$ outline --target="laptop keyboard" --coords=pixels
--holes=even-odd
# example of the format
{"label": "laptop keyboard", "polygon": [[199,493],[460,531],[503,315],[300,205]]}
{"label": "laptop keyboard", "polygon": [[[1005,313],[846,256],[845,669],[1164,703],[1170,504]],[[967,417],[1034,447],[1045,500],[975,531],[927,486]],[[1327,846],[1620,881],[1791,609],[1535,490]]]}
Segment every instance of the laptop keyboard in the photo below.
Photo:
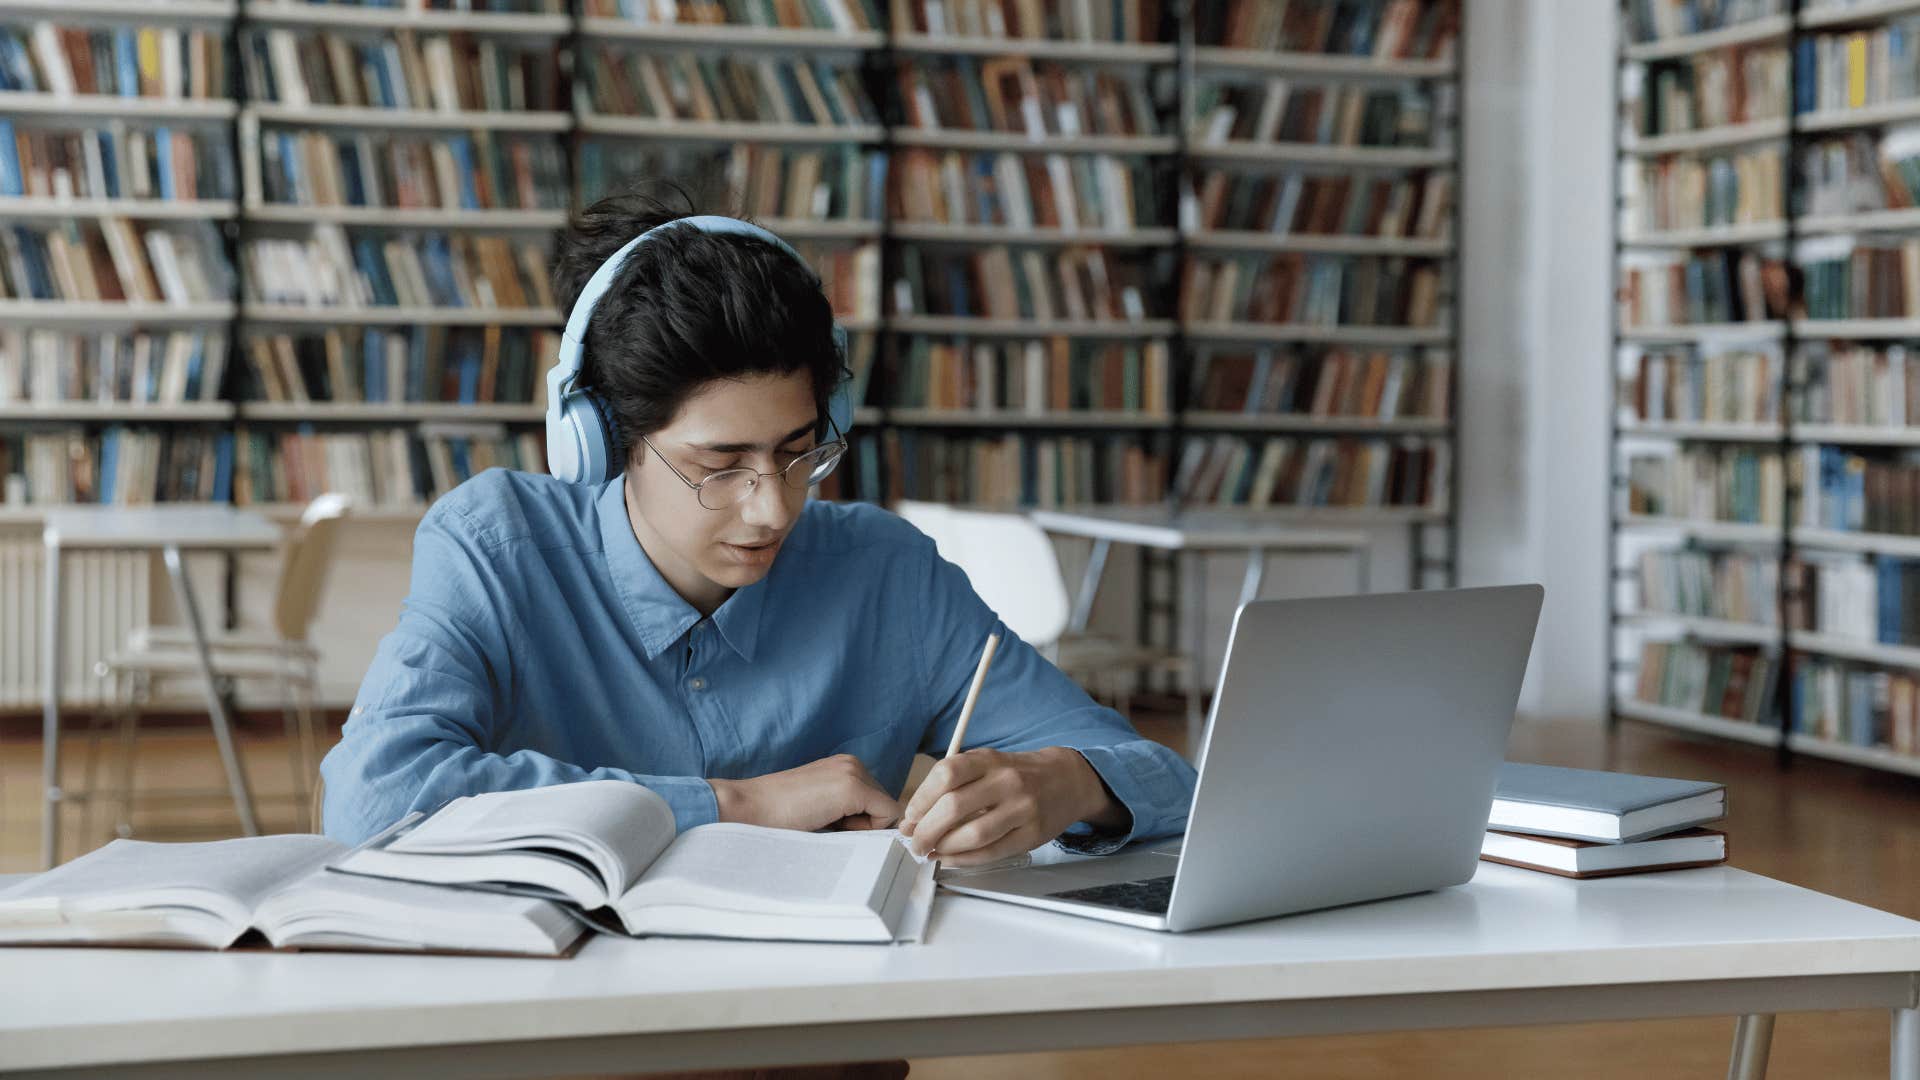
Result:
{"label": "laptop keyboard", "polygon": [[1167,876],[1050,893],[1050,897],[1096,904],[1152,914],[1164,915],[1168,909],[1174,877]]}

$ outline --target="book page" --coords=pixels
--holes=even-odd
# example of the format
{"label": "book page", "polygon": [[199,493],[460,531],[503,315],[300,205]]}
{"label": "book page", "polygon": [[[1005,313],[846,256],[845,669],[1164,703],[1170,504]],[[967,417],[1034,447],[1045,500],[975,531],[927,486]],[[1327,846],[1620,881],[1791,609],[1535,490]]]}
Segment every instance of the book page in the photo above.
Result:
{"label": "book page", "polygon": [[302,834],[244,838],[201,843],[163,843],[118,839],[99,849],[0,893],[0,926],[6,922],[8,909],[45,912],[48,902],[70,916],[168,906],[197,908],[217,915],[237,931],[246,928],[255,905],[274,890],[344,852],[346,848],[322,836]]}
{"label": "book page", "polygon": [[720,822],[689,830],[668,847],[618,905],[622,910],[651,903],[685,903],[732,910],[808,913],[871,911],[877,892],[883,892],[894,861],[907,856],[892,832],[810,833]]}
{"label": "book page", "polygon": [[585,929],[554,902],[526,897],[337,874],[320,867],[265,898],[255,911],[256,925],[276,947],[318,945],[407,950],[505,952],[555,956]]}
{"label": "book page", "polygon": [[550,847],[572,852],[588,860],[605,875],[608,896],[619,896],[675,837],[675,822],[671,808],[661,796],[641,785],[615,780],[599,780],[477,795],[455,800],[386,847],[391,853],[468,854],[511,851],[517,848]]}

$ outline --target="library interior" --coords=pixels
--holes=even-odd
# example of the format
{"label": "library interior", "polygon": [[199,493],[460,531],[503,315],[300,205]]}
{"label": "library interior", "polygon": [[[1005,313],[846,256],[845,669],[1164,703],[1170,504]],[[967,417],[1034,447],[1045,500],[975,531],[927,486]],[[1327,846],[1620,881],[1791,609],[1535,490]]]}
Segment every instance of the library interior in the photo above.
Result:
{"label": "library interior", "polygon": [[1632,1078],[1920,1077],[1920,351],[1920,119],[1920,0],[0,0],[0,1073],[47,1076],[962,1077]]}

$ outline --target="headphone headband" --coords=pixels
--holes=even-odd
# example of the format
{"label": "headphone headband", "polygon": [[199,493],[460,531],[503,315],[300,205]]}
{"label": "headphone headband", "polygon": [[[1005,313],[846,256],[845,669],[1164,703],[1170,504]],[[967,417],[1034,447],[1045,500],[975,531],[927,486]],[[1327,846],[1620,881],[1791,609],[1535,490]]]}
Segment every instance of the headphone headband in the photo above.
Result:
{"label": "headphone headband", "polygon": [[[610,416],[596,394],[577,385],[590,319],[600,299],[610,288],[631,252],[662,230],[683,226],[711,234],[732,234],[758,238],[778,247],[804,266],[806,261],[783,239],[754,223],[722,215],[693,215],[668,221],[642,232],[613,253],[591,275],[569,313],[554,367],[548,372],[546,422],[548,467],[553,476],[570,483],[598,483],[611,478],[618,470]],[[845,432],[852,427],[852,407],[838,387],[829,411]],[[846,353],[846,334],[835,320],[834,343],[843,359]]]}

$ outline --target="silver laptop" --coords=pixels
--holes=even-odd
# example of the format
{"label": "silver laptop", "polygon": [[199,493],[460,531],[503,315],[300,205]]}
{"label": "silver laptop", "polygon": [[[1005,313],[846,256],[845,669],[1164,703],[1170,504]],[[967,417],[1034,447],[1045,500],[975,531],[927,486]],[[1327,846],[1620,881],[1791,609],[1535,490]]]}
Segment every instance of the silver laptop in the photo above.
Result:
{"label": "silver laptop", "polygon": [[1246,603],[1237,611],[1200,753],[1199,776],[1184,841],[1106,857],[983,873],[946,882],[953,891],[1158,930],[1183,931],[1443,888],[1469,881],[1475,870],[1543,596],[1537,585]]}

